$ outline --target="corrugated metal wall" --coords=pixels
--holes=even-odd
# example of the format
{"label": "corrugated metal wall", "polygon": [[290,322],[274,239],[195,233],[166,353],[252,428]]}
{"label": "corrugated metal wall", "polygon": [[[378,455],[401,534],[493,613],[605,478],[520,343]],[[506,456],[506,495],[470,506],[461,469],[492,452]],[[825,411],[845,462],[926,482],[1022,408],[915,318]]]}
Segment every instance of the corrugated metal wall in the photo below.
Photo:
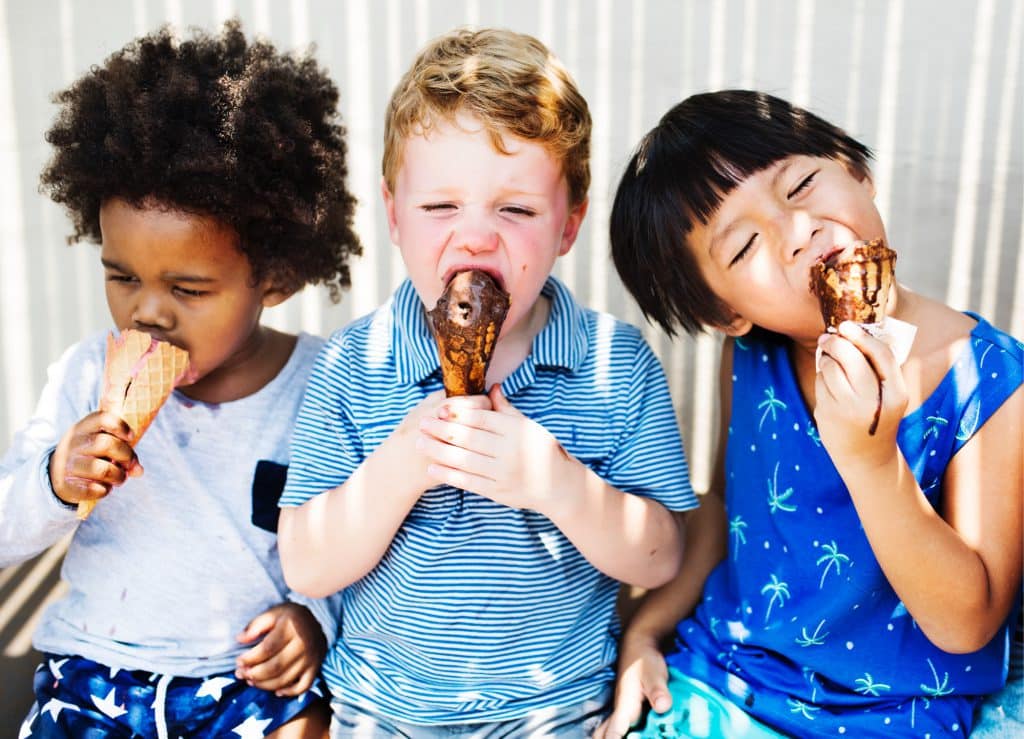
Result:
{"label": "corrugated metal wall", "polygon": [[[584,302],[638,322],[638,313],[623,293],[607,256],[606,221],[612,192],[632,146],[669,106],[691,92],[725,86],[755,87],[788,97],[843,125],[875,149],[879,200],[893,246],[900,251],[899,276],[917,290],[983,313],[1018,336],[1024,333],[1024,263],[1022,259],[1022,5],[1020,1],[846,0],[819,3],[812,0],[514,0],[438,0],[242,2],[107,0],[96,2],[7,0],[0,21],[0,275],[0,439],[6,440],[28,416],[43,382],[45,366],[74,339],[107,325],[98,261],[92,245],[63,246],[69,226],[65,215],[37,192],[37,176],[48,154],[42,135],[56,112],[48,97],[136,34],[162,23],[208,26],[237,13],[249,31],[268,36],[285,49],[316,43],[318,57],[339,82],[351,153],[351,187],[361,200],[357,223],[367,254],[356,264],[353,288],[336,307],[318,290],[310,290],[270,313],[274,325],[325,333],[374,308],[399,280],[403,270],[386,232],[378,191],[383,107],[392,87],[418,47],[429,38],[458,24],[507,26],[536,35],[564,59],[591,104],[595,121],[592,202],[581,238],[557,269]],[[650,335],[669,372],[698,483],[706,481],[711,409],[707,375],[714,370],[714,340],[669,342],[651,330]]]}

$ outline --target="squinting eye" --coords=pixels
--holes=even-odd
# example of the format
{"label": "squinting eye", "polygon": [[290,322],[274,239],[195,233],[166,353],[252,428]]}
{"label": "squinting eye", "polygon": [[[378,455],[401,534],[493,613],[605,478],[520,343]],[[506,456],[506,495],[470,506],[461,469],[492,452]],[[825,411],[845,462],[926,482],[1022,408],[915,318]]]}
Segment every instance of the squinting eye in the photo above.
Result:
{"label": "squinting eye", "polygon": [[809,175],[798,184],[798,186],[788,193],[787,198],[792,198],[808,187],[813,181],[816,175],[821,170],[816,170]]}
{"label": "squinting eye", "polygon": [[432,203],[421,206],[422,210],[428,213],[454,209],[454,205],[450,203]]}
{"label": "squinting eye", "polygon": [[518,206],[505,206],[502,210],[508,213],[511,213],[515,215],[521,215],[531,217],[535,215],[534,211],[530,210],[530,209]]}
{"label": "squinting eye", "polygon": [[110,282],[125,283],[134,281],[134,278],[125,275],[117,274],[108,274],[105,279]]}
{"label": "squinting eye", "polygon": [[757,234],[753,234],[748,241],[732,259],[729,264],[730,268],[744,259],[750,251],[754,243]]}
{"label": "squinting eye", "polygon": [[178,286],[174,288],[179,294],[184,295],[188,297],[200,297],[206,295],[208,291],[194,290]]}

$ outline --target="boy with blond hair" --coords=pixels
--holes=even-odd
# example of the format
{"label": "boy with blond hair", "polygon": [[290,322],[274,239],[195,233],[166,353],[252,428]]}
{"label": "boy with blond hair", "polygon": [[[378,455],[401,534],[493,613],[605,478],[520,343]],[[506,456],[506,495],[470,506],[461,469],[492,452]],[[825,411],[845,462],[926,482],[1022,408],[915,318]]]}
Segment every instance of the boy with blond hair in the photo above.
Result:
{"label": "boy with blond hair", "polygon": [[[282,504],[280,548],[287,580],[308,596],[342,592],[344,622],[323,667],[334,698],[332,736],[573,735],[590,734],[607,712],[618,634],[614,603],[619,581],[652,588],[671,579],[680,567],[683,538],[674,512],[696,506],[664,373],[637,329],[580,306],[551,272],[557,258],[571,249],[587,209],[590,116],[585,102],[562,65],[540,41],[503,30],[456,30],[433,41],[421,52],[394,92],[387,114],[382,190],[392,237],[410,274],[383,307],[334,334],[315,366],[295,431],[292,462]],[[512,300],[487,375],[488,395],[446,398],[424,307],[434,305],[455,273],[470,269],[487,272]]]}

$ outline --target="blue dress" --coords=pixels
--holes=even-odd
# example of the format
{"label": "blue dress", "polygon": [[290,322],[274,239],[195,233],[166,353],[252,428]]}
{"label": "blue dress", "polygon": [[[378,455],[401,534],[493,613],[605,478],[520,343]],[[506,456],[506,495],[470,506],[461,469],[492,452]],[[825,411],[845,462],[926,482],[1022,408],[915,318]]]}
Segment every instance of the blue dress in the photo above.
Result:
{"label": "blue dress", "polygon": [[[785,342],[761,335],[736,342],[733,364],[732,409],[726,458],[729,553],[707,580],[701,605],[677,627],[677,651],[667,657],[670,665],[711,685],[766,724],[793,736],[914,737],[967,736],[978,695],[1000,689],[1006,677],[1008,635],[1005,627],[984,649],[965,655],[946,654],[928,641],[887,581],[871,549],[849,495],[823,446],[797,385]],[[928,500],[937,507],[942,493],[942,475],[949,461],[1024,380],[1024,345],[979,318],[968,345],[933,393],[900,423],[897,442]]]}

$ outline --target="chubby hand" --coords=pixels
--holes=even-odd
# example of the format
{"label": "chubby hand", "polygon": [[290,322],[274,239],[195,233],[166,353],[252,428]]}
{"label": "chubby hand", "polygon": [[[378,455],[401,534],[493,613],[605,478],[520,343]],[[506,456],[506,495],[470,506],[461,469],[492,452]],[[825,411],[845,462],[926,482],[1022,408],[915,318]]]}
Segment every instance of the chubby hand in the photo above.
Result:
{"label": "chubby hand", "polygon": [[625,639],[619,661],[619,676],[617,682],[613,711],[593,735],[599,739],[617,739],[626,735],[641,717],[643,702],[647,700],[656,713],[665,713],[671,708],[672,700],[667,686],[668,672],[665,660],[654,640],[631,644]]}
{"label": "chubby hand", "polygon": [[814,415],[822,442],[834,460],[854,455],[862,458],[878,455],[879,459],[895,450],[896,434],[908,402],[903,375],[890,347],[853,322],[840,323],[837,334],[822,334],[818,344],[821,353],[815,385],[815,408]]}
{"label": "chubby hand", "polygon": [[386,443],[397,445],[394,456],[403,461],[403,475],[419,476],[420,480],[418,484],[419,490],[426,490],[438,483],[428,471],[431,460],[419,442],[422,435],[422,426],[425,421],[438,418],[455,408],[466,410],[475,409],[491,410],[491,401],[486,395],[466,396],[447,398],[444,390],[439,390],[425,397],[411,410],[388,439]]}
{"label": "chubby hand", "polygon": [[436,482],[473,492],[510,507],[531,509],[548,515],[547,506],[558,499],[554,492],[579,463],[572,459],[550,432],[518,411],[495,384],[488,395],[492,410],[453,402],[443,404],[437,418],[423,418],[418,446],[431,462],[427,471]]}
{"label": "chubby hand", "polygon": [[115,414],[105,411],[96,411],[86,416],[68,430],[52,454],[49,466],[50,481],[55,494],[67,504],[76,504],[82,501],[101,499],[110,493],[112,488],[123,483],[129,477],[141,475],[143,470],[130,443],[131,431],[127,423]]}
{"label": "chubby hand", "polygon": [[290,602],[277,605],[258,615],[236,638],[240,643],[249,644],[263,637],[258,644],[238,657],[235,675],[249,684],[280,696],[297,696],[312,687],[326,652],[327,644],[319,624],[306,607]]}

